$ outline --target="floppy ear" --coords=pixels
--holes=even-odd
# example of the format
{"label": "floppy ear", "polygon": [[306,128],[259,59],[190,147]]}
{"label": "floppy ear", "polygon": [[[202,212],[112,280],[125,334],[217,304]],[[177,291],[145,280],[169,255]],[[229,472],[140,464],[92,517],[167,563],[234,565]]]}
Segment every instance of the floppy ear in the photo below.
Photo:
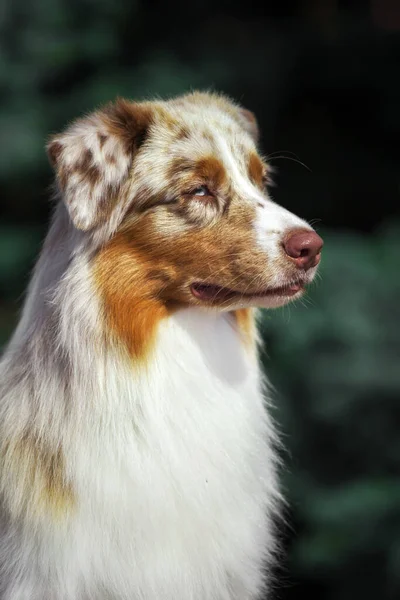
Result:
{"label": "floppy ear", "polygon": [[240,117],[242,124],[246,130],[251,136],[256,143],[259,138],[259,129],[257,121],[254,113],[247,109],[241,107],[240,112]]}
{"label": "floppy ear", "polygon": [[121,99],[103,109],[76,121],[63,133],[54,136],[46,146],[50,162],[55,170],[58,184],[73,223],[79,229],[87,231],[104,222],[114,206],[122,186],[128,178],[135,153],[144,137],[151,121],[152,110],[148,104],[136,104]]}

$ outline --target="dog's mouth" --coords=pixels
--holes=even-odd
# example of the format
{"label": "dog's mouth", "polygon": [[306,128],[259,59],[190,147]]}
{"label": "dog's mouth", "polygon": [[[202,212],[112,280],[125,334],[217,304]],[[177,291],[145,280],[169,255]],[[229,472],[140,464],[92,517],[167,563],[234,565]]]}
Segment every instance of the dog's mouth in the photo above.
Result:
{"label": "dog's mouth", "polygon": [[243,292],[220,286],[213,284],[207,284],[200,282],[193,283],[191,286],[191,291],[194,297],[202,301],[215,302],[222,302],[234,300],[255,300],[270,297],[292,297],[304,290],[305,281],[300,281],[289,282],[285,285],[278,287],[265,288],[251,292]]}

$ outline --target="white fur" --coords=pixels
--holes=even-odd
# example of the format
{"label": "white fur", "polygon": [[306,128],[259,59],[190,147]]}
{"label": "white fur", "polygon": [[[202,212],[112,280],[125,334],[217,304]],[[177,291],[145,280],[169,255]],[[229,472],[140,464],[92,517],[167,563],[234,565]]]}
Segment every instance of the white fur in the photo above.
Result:
{"label": "white fur", "polygon": [[[90,254],[75,231],[65,245],[75,244],[75,257],[67,268],[62,259],[63,250],[51,254],[46,246],[36,271],[21,323],[0,365],[1,434],[34,426],[46,439],[63,447],[67,477],[72,483],[77,503],[61,522],[44,515],[16,523],[4,516],[0,561],[3,571],[1,600],[255,600],[263,586],[263,570],[273,550],[272,518],[279,495],[276,481],[272,426],[262,399],[260,376],[256,356],[241,342],[231,315],[189,308],[162,322],[154,355],[145,368],[138,368],[116,350],[104,352],[98,342],[100,334],[99,311],[87,267]],[[60,232],[57,218],[49,239],[58,239]],[[53,340],[51,324],[58,326]],[[67,370],[68,388],[63,383]]]}

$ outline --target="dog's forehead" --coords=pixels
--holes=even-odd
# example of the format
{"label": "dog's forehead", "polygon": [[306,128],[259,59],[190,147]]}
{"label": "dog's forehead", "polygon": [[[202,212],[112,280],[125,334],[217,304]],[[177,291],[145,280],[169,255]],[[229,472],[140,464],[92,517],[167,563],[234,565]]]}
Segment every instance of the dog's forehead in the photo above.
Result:
{"label": "dog's forehead", "polygon": [[254,141],[249,134],[231,114],[219,107],[190,105],[178,107],[174,106],[168,110],[164,110],[153,126],[151,136],[151,146],[170,160],[180,157],[194,160],[209,156],[217,158],[229,169],[233,164],[241,170],[246,170],[250,157],[257,152]]}

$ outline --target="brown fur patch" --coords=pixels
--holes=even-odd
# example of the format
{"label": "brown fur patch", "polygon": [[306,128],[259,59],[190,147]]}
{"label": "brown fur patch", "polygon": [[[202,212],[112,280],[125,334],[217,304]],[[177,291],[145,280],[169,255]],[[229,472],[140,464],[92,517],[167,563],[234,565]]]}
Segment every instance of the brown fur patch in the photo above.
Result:
{"label": "brown fur patch", "polygon": [[78,173],[81,177],[89,182],[93,186],[99,182],[102,176],[99,168],[93,162],[93,154],[90,149],[86,149],[82,154],[80,161],[76,163],[74,167],[74,171]]}
{"label": "brown fur patch", "polygon": [[189,139],[190,137],[190,132],[188,128],[184,126],[181,125],[178,129],[176,133],[176,138],[175,136],[176,141],[180,141],[185,139]]}
{"label": "brown fur patch", "polygon": [[169,181],[183,193],[185,192],[189,193],[196,187],[205,183],[211,190],[216,193],[222,189],[227,184],[227,177],[225,169],[221,161],[217,158],[210,155],[196,160],[192,160],[185,158],[176,158],[171,161],[167,170],[166,176]]}
{"label": "brown fur patch", "polygon": [[27,432],[17,439],[6,440],[3,444],[1,450],[1,457],[3,473],[2,480],[8,488],[2,491],[10,512],[16,516],[27,515],[34,518],[50,514],[55,519],[66,517],[75,504],[74,492],[71,485],[66,478],[63,453],[60,447],[52,449],[43,441],[31,433]]}
{"label": "brown fur patch", "polygon": [[167,308],[157,297],[155,291],[161,286],[166,285],[167,274],[158,271],[155,264],[149,264],[134,247],[125,232],[121,232],[100,252],[96,259],[95,276],[103,303],[104,316],[106,323],[106,331],[110,331],[115,341],[123,343],[130,357],[136,361],[145,359],[153,346],[159,322],[169,314]]}
{"label": "brown fur patch", "polygon": [[253,152],[250,154],[248,166],[249,177],[253,183],[260,187],[262,187],[266,170],[264,165],[257,154]]}
{"label": "brown fur patch", "polygon": [[108,138],[109,137],[103,134],[98,133],[99,145],[100,149],[102,149],[104,145]]}
{"label": "brown fur patch", "polygon": [[57,141],[54,141],[49,143],[48,148],[48,154],[51,166],[55,168],[58,162],[60,156],[63,150],[63,147],[61,143]]}
{"label": "brown fur patch", "polygon": [[236,319],[238,329],[245,344],[249,346],[254,347],[255,343],[255,328],[254,313],[253,309],[248,308],[246,309],[238,309],[234,311],[234,315]]}
{"label": "brown fur patch", "polygon": [[140,145],[145,136],[146,132],[152,121],[154,116],[154,109],[148,103],[136,104],[123,99],[118,99],[115,103],[111,104],[105,108],[102,117],[106,125],[109,134],[115,136],[122,142],[124,149],[127,154],[133,153]]}
{"label": "brown fur patch", "polygon": [[223,187],[227,180],[225,169],[221,161],[217,158],[212,156],[208,156],[203,158],[198,161],[196,165],[195,170],[196,175],[210,184],[213,188],[217,190]]}

